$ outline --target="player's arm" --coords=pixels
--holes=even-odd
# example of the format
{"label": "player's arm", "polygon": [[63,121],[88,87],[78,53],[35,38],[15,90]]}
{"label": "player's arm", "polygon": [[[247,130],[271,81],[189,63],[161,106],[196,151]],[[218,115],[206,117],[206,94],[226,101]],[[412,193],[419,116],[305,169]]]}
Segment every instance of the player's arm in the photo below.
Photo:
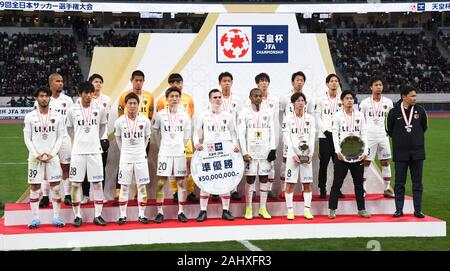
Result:
{"label": "player's arm", "polygon": [[320,133],[324,133],[325,131],[324,125],[322,120],[322,116],[323,110],[322,111],[323,105],[323,104],[320,98],[317,100],[314,112],[315,113],[314,115],[317,123],[317,127],[318,127]]}
{"label": "player's arm", "polygon": [[32,141],[32,131],[31,122],[28,115],[26,115],[24,123],[25,123],[25,126],[23,131],[24,133],[24,140],[27,148],[29,152],[33,157],[38,158],[40,157],[40,155],[37,151]]}
{"label": "player's arm", "polygon": [[99,134],[99,138],[101,138],[105,132],[106,128],[107,120],[106,113],[105,109],[101,108],[100,111],[100,117]]}
{"label": "player's arm", "polygon": [[150,120],[146,119],[145,132],[145,145],[147,146],[149,144],[151,136],[151,124]]}
{"label": "player's arm", "polygon": [[119,119],[117,119],[114,124],[114,132],[117,145],[118,145],[119,151],[121,151],[122,144],[121,131],[120,127],[120,123]]}
{"label": "player's arm", "polygon": [[368,134],[367,128],[366,121],[364,117],[361,120],[361,139],[364,143],[364,151],[362,155],[360,156],[364,156],[364,159],[362,159],[363,161],[368,154],[368,141],[367,132]]}
{"label": "player's arm", "polygon": [[149,120],[152,120],[154,111],[154,104],[155,102],[152,94],[149,94],[149,102],[148,100],[149,104],[148,115]]}
{"label": "player's arm", "polygon": [[184,145],[186,146],[189,141],[190,140],[191,140],[192,133],[191,126],[191,122],[188,115],[185,117],[184,124]]}
{"label": "player's arm", "polygon": [[50,160],[55,156],[56,156],[62,144],[62,139],[64,131],[63,117],[59,117],[59,118],[56,134],[56,140],[52,150],[48,159],[49,160]]}
{"label": "player's arm", "polygon": [[[279,100],[276,104],[275,102],[274,115],[272,120],[274,123],[274,133],[279,133],[280,114],[280,102]],[[275,145],[275,150],[279,143],[279,138],[275,137],[274,139]]]}
{"label": "player's arm", "polygon": [[423,110],[424,114],[424,115],[421,120],[421,125],[424,132],[427,130],[428,126],[428,119],[427,114],[425,110],[426,109],[420,108]]}
{"label": "player's arm", "polygon": [[314,153],[315,146],[316,134],[315,122],[314,118],[311,118],[310,128],[309,135],[309,142],[308,144],[310,153],[310,157],[312,157]]}
{"label": "player's arm", "polygon": [[248,153],[246,145],[246,131],[245,114],[245,110],[244,110],[239,114],[238,121],[238,134],[240,145],[241,152],[243,156],[248,155]]}
{"label": "player's arm", "polygon": [[190,117],[192,118],[193,117],[195,113],[194,108],[194,104],[192,96],[191,96],[189,100],[189,106],[188,104],[189,109],[189,113],[188,111]]}
{"label": "player's arm", "polygon": [[341,154],[341,148],[339,142],[339,124],[340,126],[339,118],[339,114],[337,113],[335,114],[334,114],[332,122],[332,134],[333,142],[336,154]]}
{"label": "player's arm", "polygon": [[228,128],[230,131],[231,136],[233,145],[235,146],[234,150],[235,152],[239,152],[240,151],[238,137],[236,132],[236,128],[233,116],[232,115],[228,124]]}
{"label": "player's arm", "polygon": [[72,141],[73,143],[74,137],[74,133],[73,120],[73,116],[72,107],[67,110],[66,125],[67,130],[68,134]]}
{"label": "player's arm", "polygon": [[290,117],[287,115],[284,116],[282,124],[283,138],[284,142],[288,148],[289,152],[290,151],[292,150],[295,154],[299,155],[300,154],[295,152],[297,152],[296,148],[293,148],[293,145],[290,134],[291,129],[290,124],[291,123],[289,119]]}
{"label": "player's arm", "polygon": [[202,144],[203,142],[203,120],[202,115],[195,115],[193,119],[194,121],[194,125],[193,140],[194,146],[196,150],[202,150],[203,148]]}
{"label": "player's arm", "polygon": [[387,133],[391,138],[393,134],[394,124],[395,119],[394,118],[394,111],[392,108],[389,112],[387,117],[385,121],[385,129]]}

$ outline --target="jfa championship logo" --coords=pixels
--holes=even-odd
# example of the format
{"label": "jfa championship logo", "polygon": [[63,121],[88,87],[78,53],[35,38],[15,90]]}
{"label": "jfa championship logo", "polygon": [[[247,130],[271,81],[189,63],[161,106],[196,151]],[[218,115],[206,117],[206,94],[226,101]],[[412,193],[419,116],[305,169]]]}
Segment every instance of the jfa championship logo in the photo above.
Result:
{"label": "jfa championship logo", "polygon": [[218,25],[216,28],[216,63],[288,63],[288,25],[267,25],[245,26],[232,26]]}

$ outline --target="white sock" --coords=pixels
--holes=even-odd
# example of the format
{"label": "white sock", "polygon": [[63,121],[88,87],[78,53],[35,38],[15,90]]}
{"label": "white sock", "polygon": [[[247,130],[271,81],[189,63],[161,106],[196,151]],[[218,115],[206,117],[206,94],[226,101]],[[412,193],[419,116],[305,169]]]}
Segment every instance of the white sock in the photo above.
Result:
{"label": "white sock", "polygon": [[94,204],[95,213],[95,217],[101,216],[103,205],[103,200],[104,198],[102,186],[102,182],[98,182],[94,183],[91,183],[93,188]]}
{"label": "white sock", "polygon": [[59,218],[60,211],[61,205],[61,199],[60,188],[60,184],[56,185],[51,187],[51,196],[52,200],[53,212],[54,218]]}
{"label": "white sock", "polygon": [[289,210],[293,210],[293,197],[294,193],[292,191],[291,193],[285,192],[285,197],[286,205],[288,209]]}
{"label": "white sock", "polygon": [[129,189],[128,185],[124,185],[122,184],[120,188],[119,201],[120,217],[123,218],[127,216],[126,212],[127,210],[127,206],[129,194]]}
{"label": "white sock", "polygon": [[75,217],[81,217],[80,203],[82,194],[81,187],[81,183],[72,182],[71,189],[72,202],[72,206],[74,213]]}
{"label": "white sock", "polygon": [[311,206],[312,196],[312,192],[303,192],[304,202],[304,209],[305,211],[309,211]]}
{"label": "white sock", "polygon": [[70,195],[71,193],[71,181],[70,183],[69,179],[66,179],[62,181],[62,184],[64,188],[64,196]]}
{"label": "white sock", "polygon": [[34,219],[39,219],[39,190],[33,191],[34,190],[30,190],[30,206],[33,218]]}
{"label": "white sock", "polygon": [[47,197],[49,196],[50,186],[49,182],[47,180],[43,180],[41,184],[41,187],[42,195]]}
{"label": "white sock", "polygon": [[178,214],[183,213],[184,211],[184,206],[186,201],[187,195],[187,191],[186,186],[187,186],[185,178],[184,180],[177,180],[177,184],[178,192],[177,190],[178,197],[178,201],[179,209]]}
{"label": "white sock", "polygon": [[209,198],[209,194],[206,192],[202,190],[200,190],[200,207],[201,211],[207,211],[208,202]]}
{"label": "white sock", "polygon": [[245,186],[245,191],[246,207],[248,208],[252,208],[252,200],[253,192],[255,189],[255,184],[250,184],[246,183]]}
{"label": "white sock", "polygon": [[391,170],[390,165],[386,166],[382,166],[382,176],[384,180],[385,185],[385,189],[383,190],[387,190],[390,186],[391,176]]}
{"label": "white sock", "polygon": [[266,205],[268,192],[267,186],[268,188],[268,184],[267,182],[265,183],[260,183],[260,208],[266,208]]}
{"label": "white sock", "polygon": [[229,210],[230,200],[230,193],[226,193],[228,194],[223,194],[220,196],[221,198],[223,209],[224,210]]}
{"label": "white sock", "polygon": [[141,184],[137,186],[138,194],[138,208],[139,212],[138,216],[141,217],[145,217],[145,211],[147,204],[147,193],[146,186],[145,184]]}

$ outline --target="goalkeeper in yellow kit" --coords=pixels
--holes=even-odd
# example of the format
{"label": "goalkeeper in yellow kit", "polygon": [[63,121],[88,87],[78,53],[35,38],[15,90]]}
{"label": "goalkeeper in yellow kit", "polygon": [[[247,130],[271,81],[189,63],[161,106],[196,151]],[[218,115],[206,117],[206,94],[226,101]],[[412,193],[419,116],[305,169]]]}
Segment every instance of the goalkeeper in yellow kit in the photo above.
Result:
{"label": "goalkeeper in yellow kit", "polygon": [[[183,79],[181,75],[177,73],[173,73],[169,75],[168,80],[169,85],[173,88],[173,87],[177,88],[182,92],[180,104],[182,110],[186,111],[191,119],[194,114],[194,104],[192,96],[185,92],[183,92]],[[194,193],[195,185],[194,180],[190,174],[187,179],[187,189],[188,193],[187,200],[191,202],[198,202],[199,200]],[[156,111],[158,112],[162,110],[168,106],[168,101],[163,93],[158,99],[156,103]],[[170,178],[170,187],[174,193],[173,197],[174,201],[178,201],[177,192],[177,184],[174,178]],[[190,140],[185,147],[186,158],[191,158],[193,154],[193,148]],[[187,159],[189,165],[186,165],[190,167],[190,159]]]}

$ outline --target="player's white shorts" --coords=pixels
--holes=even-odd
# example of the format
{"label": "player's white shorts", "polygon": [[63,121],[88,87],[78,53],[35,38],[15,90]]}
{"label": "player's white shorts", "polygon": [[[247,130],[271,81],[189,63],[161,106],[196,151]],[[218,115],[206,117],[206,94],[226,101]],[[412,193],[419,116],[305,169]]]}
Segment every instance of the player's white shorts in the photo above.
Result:
{"label": "player's white shorts", "polygon": [[62,142],[59,152],[58,150],[58,154],[60,161],[61,164],[70,164],[71,160],[71,152],[72,146],[71,141],[69,136],[65,136],[62,138]]}
{"label": "player's white shorts", "polygon": [[141,162],[139,163],[123,163],[119,164],[119,176],[118,174],[119,179],[118,183],[121,184],[127,185],[131,185],[133,181],[134,180],[137,185],[144,184],[148,184],[150,181],[149,175],[148,164],[147,162]]}
{"label": "player's white shorts", "polygon": [[272,163],[268,162],[267,160],[257,159],[253,159],[249,162],[246,162],[246,165],[244,170],[244,174],[248,176],[266,176],[270,175],[271,172],[273,167],[272,168]]}
{"label": "player's white shorts", "polygon": [[383,160],[390,159],[391,157],[391,152],[389,143],[389,139],[387,137],[383,137],[376,140],[368,140],[368,154],[366,159],[369,161],[373,161],[375,158],[376,154],[379,160]]}
{"label": "player's white shorts", "polygon": [[45,179],[49,182],[56,182],[61,181],[62,176],[62,172],[59,160],[57,156],[50,161],[46,163],[37,160],[28,162],[28,184],[41,184]]}
{"label": "player's white shorts", "polygon": [[100,153],[96,154],[72,154],[71,160],[69,174],[70,181],[75,182],[83,182],[84,178],[87,173],[87,180],[90,182],[98,182],[103,180],[103,167],[102,158]]}
{"label": "player's white shorts", "polygon": [[187,171],[186,158],[185,156],[158,156],[157,173],[158,176],[167,176],[182,177],[186,176]]}
{"label": "player's white shorts", "polygon": [[299,164],[296,162],[291,158],[292,159],[287,159],[286,164],[285,182],[290,183],[297,183],[299,178],[301,181],[301,183],[312,183],[313,181],[312,168],[312,163],[308,164],[305,163]]}

